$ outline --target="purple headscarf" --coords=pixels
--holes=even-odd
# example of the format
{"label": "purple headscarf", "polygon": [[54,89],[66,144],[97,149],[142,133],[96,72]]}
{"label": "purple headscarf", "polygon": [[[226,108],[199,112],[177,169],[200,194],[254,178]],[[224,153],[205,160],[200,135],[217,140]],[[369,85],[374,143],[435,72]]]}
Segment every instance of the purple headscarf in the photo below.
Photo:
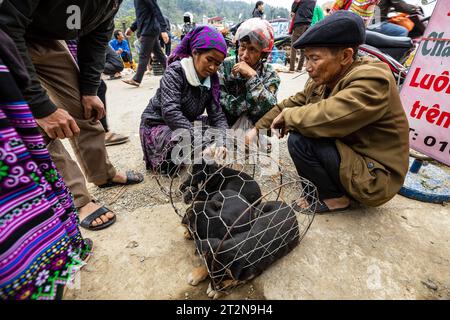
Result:
{"label": "purple headscarf", "polygon": [[[199,26],[195,28],[187,34],[176,48],[168,60],[168,66],[175,61],[192,56],[194,49],[215,49],[227,56],[227,47],[226,42],[222,34],[215,28],[206,25],[204,26]],[[211,76],[211,83],[213,98],[217,107],[220,108],[220,84],[218,75],[216,73]]]}

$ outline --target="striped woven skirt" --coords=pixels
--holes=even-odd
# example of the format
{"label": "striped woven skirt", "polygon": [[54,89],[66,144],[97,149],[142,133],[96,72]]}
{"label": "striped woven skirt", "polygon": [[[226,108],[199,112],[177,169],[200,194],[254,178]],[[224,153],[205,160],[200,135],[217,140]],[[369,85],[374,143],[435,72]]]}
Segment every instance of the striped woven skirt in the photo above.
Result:
{"label": "striped woven skirt", "polygon": [[13,78],[0,58],[0,299],[56,299],[61,298],[64,286],[72,279],[75,273],[83,264],[83,260],[91,249],[79,232],[76,210],[69,192],[50,157],[36,123]]}

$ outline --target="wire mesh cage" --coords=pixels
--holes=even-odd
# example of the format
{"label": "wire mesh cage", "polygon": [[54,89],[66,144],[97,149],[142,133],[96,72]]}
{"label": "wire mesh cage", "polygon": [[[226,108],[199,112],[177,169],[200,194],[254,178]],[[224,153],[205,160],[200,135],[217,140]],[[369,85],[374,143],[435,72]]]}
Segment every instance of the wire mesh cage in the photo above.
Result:
{"label": "wire mesh cage", "polygon": [[313,221],[315,209],[318,201],[316,187],[306,179],[299,178],[295,180],[287,181],[269,191],[262,192],[260,197],[254,202],[249,202],[244,193],[226,189],[219,191],[205,201],[196,201],[187,209],[183,222],[188,228],[193,237],[198,252],[208,270],[212,287],[215,291],[226,292],[238,285],[259,275],[273,263],[291,251],[303,238]]}

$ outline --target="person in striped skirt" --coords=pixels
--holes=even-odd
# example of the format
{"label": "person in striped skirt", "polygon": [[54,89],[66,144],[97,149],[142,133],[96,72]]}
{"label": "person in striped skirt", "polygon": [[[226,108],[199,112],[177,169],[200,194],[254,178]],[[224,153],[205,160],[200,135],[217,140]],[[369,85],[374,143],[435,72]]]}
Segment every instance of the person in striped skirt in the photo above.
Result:
{"label": "person in striped skirt", "polygon": [[50,156],[45,143],[27,103],[20,92],[29,82],[28,73],[12,40],[0,28],[0,40],[3,45],[0,48],[0,300],[21,300],[25,299],[50,300],[62,298],[65,286],[73,279],[74,275],[85,263],[92,249],[92,241],[83,238],[78,227],[77,211],[70,193]]}

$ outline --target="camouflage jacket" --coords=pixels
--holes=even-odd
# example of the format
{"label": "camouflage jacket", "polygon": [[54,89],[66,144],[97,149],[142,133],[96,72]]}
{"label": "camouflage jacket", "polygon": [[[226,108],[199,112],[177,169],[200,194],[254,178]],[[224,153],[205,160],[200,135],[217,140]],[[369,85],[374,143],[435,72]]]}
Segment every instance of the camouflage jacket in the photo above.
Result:
{"label": "camouflage jacket", "polygon": [[218,72],[220,80],[221,90],[221,95],[220,100],[222,108],[227,118],[228,123],[231,127],[241,115],[246,114],[254,124],[263,116],[277,104],[277,95],[280,79],[277,73],[271,65],[267,63],[263,63],[257,70],[258,75],[248,80],[239,75],[233,75],[231,71],[235,63],[235,57],[225,59]]}

